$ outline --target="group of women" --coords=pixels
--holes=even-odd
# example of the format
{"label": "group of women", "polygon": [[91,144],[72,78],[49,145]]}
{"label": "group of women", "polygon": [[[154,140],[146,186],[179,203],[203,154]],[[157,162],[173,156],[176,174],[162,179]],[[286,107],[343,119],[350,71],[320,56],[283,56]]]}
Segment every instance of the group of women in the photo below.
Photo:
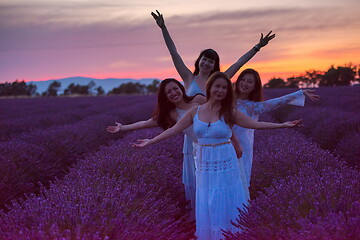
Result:
{"label": "group of women", "polygon": [[249,189],[251,172],[254,129],[271,129],[301,126],[301,120],[281,123],[258,122],[258,117],[262,112],[269,111],[283,104],[304,105],[304,95],[313,100],[318,100],[319,96],[315,95],[309,90],[300,90],[294,93],[275,99],[263,101],[261,80],[258,73],[252,69],[246,69],[239,76],[234,86],[230,80],[238,70],[275,36],[269,32],[265,37],[261,35],[260,41],[224,72],[220,72],[219,56],[213,49],[207,49],[201,52],[195,63],[195,71],[191,72],[184,63],[174,44],[166,27],[163,16],[158,11],[152,15],[161,29],[167,47],[171,55],[175,67],[184,83],[183,86],[179,81],[170,78],[162,81],[159,87],[157,106],[152,117],[148,120],[125,125],[116,122],[116,126],[109,126],[106,130],[112,133],[159,126],[166,131],[151,139],[141,139],[134,145],[138,147],[144,147],[183,132],[184,136],[183,159],[183,175],[182,179],[185,189],[185,195],[192,208],[192,217],[196,222],[196,236],[198,240],[221,239],[223,230],[236,231],[235,227],[231,224],[231,220],[235,220],[238,214],[237,208],[241,208],[249,202]]}

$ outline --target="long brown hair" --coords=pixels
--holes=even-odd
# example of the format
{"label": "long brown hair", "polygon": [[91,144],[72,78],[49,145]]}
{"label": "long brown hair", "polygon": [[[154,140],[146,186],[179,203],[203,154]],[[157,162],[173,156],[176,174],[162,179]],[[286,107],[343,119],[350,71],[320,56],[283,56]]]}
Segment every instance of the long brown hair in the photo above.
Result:
{"label": "long brown hair", "polygon": [[248,100],[252,101],[257,102],[263,101],[263,90],[261,80],[259,73],[255,70],[250,68],[243,70],[238,77],[236,82],[235,83],[235,92],[237,96],[240,94],[239,89],[239,83],[245,74],[252,74],[254,77],[255,81],[255,85],[253,90],[249,95]]}
{"label": "long brown hair", "polygon": [[217,71],[220,71],[220,59],[218,54],[215,50],[211,49],[206,49],[202,51],[198,57],[195,63],[195,69],[193,73],[194,76],[197,76],[199,73],[199,64],[200,60],[203,56],[211,59],[215,61],[214,68],[211,72],[210,74],[211,74]]}
{"label": "long brown hair", "polygon": [[209,78],[206,85],[206,99],[209,100],[210,98],[210,91],[212,86],[216,80],[221,78],[226,80],[227,82],[227,92],[225,97],[221,102],[221,108],[218,113],[220,118],[223,116],[226,123],[229,124],[234,124],[233,114],[234,106],[234,96],[232,84],[230,80],[225,73],[221,72],[217,71],[219,72],[214,72]]}
{"label": "long brown hair", "polygon": [[168,78],[163,80],[160,84],[157,95],[158,97],[157,106],[153,113],[153,114],[152,118],[157,122],[158,126],[165,130],[171,127],[176,124],[176,121],[171,118],[170,113],[172,110],[176,108],[176,105],[168,100],[165,90],[166,85],[172,82],[178,85],[178,86],[182,92],[183,96],[183,100],[187,103],[191,102],[194,98],[197,95],[191,97],[186,95],[185,89],[183,85],[178,81],[172,78]]}

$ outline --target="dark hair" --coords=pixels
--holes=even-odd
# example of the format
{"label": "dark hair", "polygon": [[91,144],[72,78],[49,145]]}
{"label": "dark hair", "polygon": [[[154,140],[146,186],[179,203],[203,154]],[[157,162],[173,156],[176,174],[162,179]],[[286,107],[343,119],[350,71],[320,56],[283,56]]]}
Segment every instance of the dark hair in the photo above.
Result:
{"label": "dark hair", "polygon": [[214,72],[209,78],[206,85],[206,99],[209,100],[210,96],[210,90],[215,81],[220,78],[225,79],[227,82],[227,92],[225,97],[221,102],[221,108],[219,111],[219,115],[220,119],[223,115],[226,123],[232,125],[234,122],[233,116],[234,104],[235,101],[234,96],[232,83],[225,73],[221,72]]}
{"label": "dark hair", "polygon": [[153,118],[161,128],[165,130],[171,127],[176,124],[176,121],[171,118],[170,114],[171,110],[175,109],[176,108],[175,104],[169,101],[166,95],[165,90],[166,85],[172,82],[178,85],[178,86],[182,92],[184,101],[188,103],[192,101],[196,95],[191,97],[186,95],[185,89],[183,85],[178,81],[172,78],[168,78],[161,81],[158,91],[157,95],[158,97],[157,106],[154,112],[153,113]]}
{"label": "dark hair", "polygon": [[195,62],[195,69],[193,73],[195,76],[199,74],[199,65],[200,59],[204,56],[211,59],[215,61],[214,69],[212,70],[210,74],[211,74],[217,71],[220,71],[220,60],[219,56],[215,50],[211,49],[206,49],[202,51],[199,56]]}
{"label": "dark hair", "polygon": [[259,73],[255,70],[250,68],[243,70],[238,77],[236,82],[235,83],[235,92],[237,96],[240,94],[239,90],[239,86],[238,86],[240,81],[246,73],[247,74],[252,74],[254,77],[255,81],[255,85],[253,90],[249,95],[248,100],[256,102],[263,101],[263,90],[261,80]]}

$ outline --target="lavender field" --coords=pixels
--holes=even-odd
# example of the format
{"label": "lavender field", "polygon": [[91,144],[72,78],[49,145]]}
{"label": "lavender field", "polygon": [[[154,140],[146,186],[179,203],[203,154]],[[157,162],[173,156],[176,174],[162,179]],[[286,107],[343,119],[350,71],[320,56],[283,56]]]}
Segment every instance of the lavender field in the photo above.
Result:
{"label": "lavender field", "polygon": [[[181,183],[182,165],[182,145],[183,139],[181,135],[143,149],[134,148],[130,145],[140,138],[152,137],[161,132],[159,128],[141,130],[125,133],[109,134],[104,129],[116,121],[128,123],[149,118],[156,103],[156,96],[119,96],[113,97],[43,98],[33,99],[0,99],[0,239],[139,239],[189,239],[193,237],[195,224],[189,220],[189,212]],[[318,88],[317,93],[321,95],[321,101],[316,103],[306,102],[305,108],[291,106],[282,108],[263,116],[262,120],[279,121],[302,118],[305,126],[301,128],[266,131],[256,131],[255,136],[253,171],[251,181],[251,199],[247,212],[239,212],[239,218],[234,223],[240,231],[226,234],[223,239],[360,239],[360,101],[360,87]],[[266,90],[267,99],[292,92],[297,89]]]}

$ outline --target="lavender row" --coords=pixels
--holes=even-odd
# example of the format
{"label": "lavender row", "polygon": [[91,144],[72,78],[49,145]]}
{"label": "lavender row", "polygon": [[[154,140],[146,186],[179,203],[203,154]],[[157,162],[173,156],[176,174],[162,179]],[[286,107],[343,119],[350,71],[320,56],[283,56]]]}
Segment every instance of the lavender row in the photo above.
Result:
{"label": "lavender row", "polygon": [[[360,151],[358,147],[360,143],[360,138],[358,138],[360,131],[360,114],[346,112],[341,110],[328,107],[306,107],[304,108],[298,108],[287,115],[283,115],[276,111],[272,114],[277,117],[279,121],[284,121],[294,119],[303,119],[305,127],[303,128],[299,128],[298,131],[304,134],[317,143],[318,143],[321,148],[329,150],[336,153],[340,157],[351,165],[353,166],[360,167]],[[284,109],[279,111],[284,111]]]}
{"label": "lavender row", "polygon": [[246,239],[316,239],[359,239],[360,233],[359,227],[360,222],[359,181],[359,173],[354,170],[344,166],[337,170],[326,168],[319,171],[314,171],[310,167],[299,172],[299,176],[293,176],[277,181],[263,193],[250,203],[251,204],[247,212],[241,212],[239,217],[236,222],[237,227],[243,230],[236,233],[232,233],[228,235],[227,240]]}
{"label": "lavender row", "polygon": [[360,234],[359,228],[360,220],[360,174],[358,170],[353,169],[338,159],[330,152],[322,149],[303,135],[293,130],[257,131],[255,137],[254,159],[251,183],[251,201],[247,211],[241,212],[235,224],[240,230],[236,233],[227,233],[226,240],[247,239],[356,239]]}
{"label": "lavender row", "polygon": [[[16,118],[25,116],[29,114],[34,114],[34,115],[46,113],[56,113],[59,111],[64,111],[70,108],[85,108],[103,103],[99,105],[104,107],[106,104],[110,104],[115,101],[118,101],[119,104],[126,104],[126,102],[136,100],[142,98],[138,96],[108,96],[106,97],[71,97],[37,98],[26,98],[4,99],[0,99],[0,121],[9,118]],[[147,96],[143,96],[144,98]]]}
{"label": "lavender row", "polygon": [[[48,190],[43,189],[39,196],[31,195],[28,200],[14,204],[9,212],[1,215],[1,234],[12,239],[30,238],[105,239],[188,239],[193,234],[193,225],[185,220],[188,212],[184,207],[183,191],[181,184],[181,147],[182,138],[177,137],[145,149],[136,149],[129,147],[136,139],[150,137],[157,133],[151,130],[135,132],[94,154],[80,161],[63,180],[55,182]],[[359,172],[346,166],[329,152],[321,149],[302,135],[292,130],[278,130],[274,131],[257,131],[256,136],[254,167],[252,182],[252,198],[248,212],[241,212],[236,225],[240,228],[238,233],[228,233],[227,239],[314,239],[313,235],[319,238],[325,236],[329,239],[354,239],[358,236],[360,185]]]}
{"label": "lavender row", "polygon": [[131,240],[156,239],[174,239],[178,240],[192,238],[194,230],[194,223],[188,220],[189,212],[184,197],[183,187],[181,179],[182,158],[181,154],[182,136],[175,137],[165,142],[151,146],[145,149],[131,148],[131,143],[140,138],[150,137],[159,132],[159,129],[136,131],[115,142],[111,146],[103,148],[79,161],[62,180],[55,181],[48,189],[43,187],[39,195],[30,195],[27,199],[13,203],[9,212],[0,212],[0,235],[7,239],[127,239]]}
{"label": "lavender row", "polygon": [[115,121],[120,121],[125,123],[145,119],[149,117],[154,106],[154,101],[148,101],[146,102],[127,106],[122,108],[120,112],[118,108],[106,114],[91,116],[82,121],[72,124],[51,127],[47,129],[24,133],[17,137],[7,142],[0,143],[0,151],[2,154],[0,158],[0,190],[2,194],[0,196],[0,204],[2,207],[11,200],[15,199],[21,196],[25,193],[36,192],[39,188],[38,182],[45,184],[56,177],[61,177],[65,175],[69,167],[82,157],[90,152],[95,151],[101,146],[124,135],[125,134],[111,134],[105,131],[107,126]]}
{"label": "lavender row", "polygon": [[289,106],[279,108],[270,114],[279,121],[284,121],[296,119],[303,119],[305,127],[297,129],[320,145],[321,148],[329,150],[333,152],[351,165],[360,168],[360,149],[357,147],[360,143],[360,112],[357,110],[360,108],[358,98],[360,91],[359,87],[342,87],[337,88],[326,88],[317,90],[321,93],[320,91],[327,92],[327,95],[321,95],[321,99],[318,103],[307,102],[304,108]]}
{"label": "lavender row", "polygon": [[[82,120],[88,116],[91,116],[103,113],[117,109],[124,105],[130,105],[145,101],[153,97],[147,96],[139,97],[131,96],[123,97],[96,97],[62,98],[21,99],[13,99],[14,102],[8,101],[7,111],[2,115],[2,119],[0,123],[0,141],[7,141],[13,137],[17,137],[20,133],[29,132],[39,129],[45,129],[52,126],[70,124]],[[12,114],[16,110],[16,115]]]}
{"label": "lavender row", "polygon": [[98,99],[88,97],[84,97],[68,98],[59,97],[57,98],[29,98],[7,99],[0,99],[0,113],[1,111],[0,122],[9,118],[20,118],[27,115],[31,114],[36,115],[46,113],[55,113],[60,112],[73,107],[77,108],[81,106],[87,107],[89,103],[91,103]]}
{"label": "lavender row", "polygon": [[[193,225],[186,221],[188,212],[185,208],[181,183],[181,147],[182,138],[175,138],[144,149],[136,149],[129,147],[136,139],[150,137],[158,132],[150,130],[128,134],[126,139],[119,140],[109,147],[104,148],[80,161],[63,180],[55,182],[48,190],[42,189],[40,196],[32,195],[25,201],[14,204],[9,212],[1,214],[1,234],[12,239],[31,238],[102,239],[187,239],[193,234]],[[237,225],[242,232],[228,234],[227,239],[309,239],[313,236],[327,236],[331,239],[351,239],[358,235],[360,186],[359,172],[346,166],[329,152],[321,149],[307,138],[293,130],[256,131],[254,167],[252,182],[252,199],[247,213],[242,212]]]}

